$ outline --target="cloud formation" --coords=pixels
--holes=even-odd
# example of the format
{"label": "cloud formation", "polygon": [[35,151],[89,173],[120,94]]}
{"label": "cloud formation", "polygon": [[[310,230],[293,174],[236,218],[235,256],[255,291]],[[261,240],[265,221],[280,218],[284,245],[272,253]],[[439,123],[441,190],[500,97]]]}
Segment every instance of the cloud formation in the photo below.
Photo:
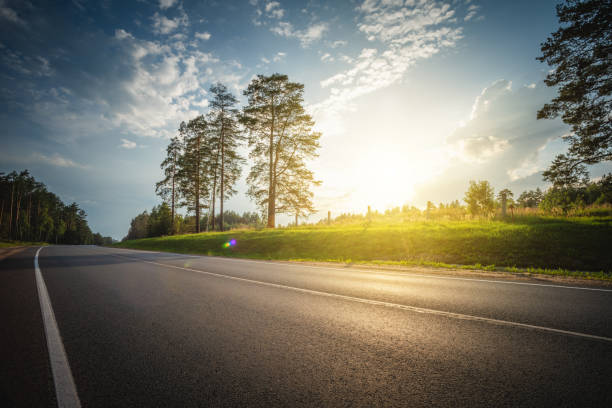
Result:
{"label": "cloud formation", "polygon": [[125,149],[133,149],[137,147],[137,144],[134,142],[124,138],[122,138],[121,141],[122,143],[118,146]]}
{"label": "cloud formation", "polygon": [[444,50],[455,47],[462,36],[462,27],[457,24],[457,12],[450,3],[439,1],[404,2],[381,0],[366,0],[356,8],[359,13],[358,30],[365,35],[373,46],[365,48],[354,58],[342,54],[341,59],[350,64],[349,68],[343,70],[321,81],[320,86],[331,89],[329,97],[323,101],[311,107],[313,112],[325,122],[324,116],[337,116],[338,112],[350,107],[354,99],[389,86],[402,80],[407,70],[419,60],[430,58]]}
{"label": "cloud formation", "polygon": [[553,153],[550,148],[570,129],[559,120],[537,120],[536,111],[554,96],[554,91],[542,86],[525,85],[521,86],[514,86],[511,81],[500,79],[489,85],[476,97],[468,120],[448,137],[440,154],[444,155],[447,167],[425,185],[421,187],[415,201],[422,204],[429,197],[444,191],[447,201],[462,196],[469,180],[488,179],[498,190],[507,187],[515,190],[516,193],[542,184],[540,173],[549,163]]}
{"label": "cloud formation", "polygon": [[89,166],[82,165],[73,161],[73,160],[63,157],[60,154],[56,153],[50,156],[39,153],[34,153],[32,156],[32,161],[37,161],[45,163],[54,166],[68,168],[74,168],[87,169]]}

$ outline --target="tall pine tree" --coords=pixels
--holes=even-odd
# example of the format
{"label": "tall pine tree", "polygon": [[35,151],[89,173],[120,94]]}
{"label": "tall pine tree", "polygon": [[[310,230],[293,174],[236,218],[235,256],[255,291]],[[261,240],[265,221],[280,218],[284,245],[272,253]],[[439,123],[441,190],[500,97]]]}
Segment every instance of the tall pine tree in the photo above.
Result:
{"label": "tall pine tree", "polygon": [[267,210],[267,227],[275,228],[275,217],[277,213],[294,211],[290,203],[305,203],[291,197],[299,191],[302,196],[309,194],[309,187],[316,182],[312,172],[306,168],[305,161],[317,156],[319,145],[320,133],[311,131],[314,123],[310,115],[306,114],[303,105],[303,85],[289,81],[286,75],[274,74],[270,76],[259,75],[252,80],[244,94],[248,99],[248,105],[243,108],[242,121],[249,133],[248,141],[251,148],[250,156],[253,160],[254,164],[247,179],[249,186],[248,195],[252,197],[262,210]]}
{"label": "tall pine tree", "polygon": [[[213,216],[213,226],[214,224],[214,214],[215,196],[218,192],[220,201],[219,229],[224,230],[224,199],[232,196],[237,191],[233,188],[241,173],[241,165],[245,160],[236,152],[240,142],[244,140],[239,124],[239,112],[236,106],[238,101],[225,85],[218,83],[209,88],[213,98],[210,102],[209,123],[213,130],[216,150],[213,173],[213,196],[212,200]],[[217,176],[219,181],[219,186],[217,191]]]}
{"label": "tall pine tree", "polygon": [[208,203],[207,199],[209,191],[209,187],[211,163],[211,137],[208,123],[202,114],[186,123],[181,123],[179,131],[184,140],[184,152],[179,161],[179,170],[178,174],[180,181],[180,192],[183,199],[180,206],[186,206],[188,210],[195,212],[195,232],[199,234],[200,230],[201,210],[208,207]]}

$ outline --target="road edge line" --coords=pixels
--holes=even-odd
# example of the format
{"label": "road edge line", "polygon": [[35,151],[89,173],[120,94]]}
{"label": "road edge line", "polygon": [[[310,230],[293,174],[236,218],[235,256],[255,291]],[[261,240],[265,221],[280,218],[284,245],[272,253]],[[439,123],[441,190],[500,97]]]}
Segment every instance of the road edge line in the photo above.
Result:
{"label": "road edge line", "polygon": [[66,354],[50,299],[39,265],[38,260],[39,254],[43,247],[40,247],[37,251],[34,259],[35,273],[39,300],[42,314],[49,357],[55,388],[57,404],[59,408],[80,408],[81,405]]}
{"label": "road edge line", "polygon": [[221,278],[245,282],[265,286],[272,287],[320,296],[341,299],[354,302],[410,311],[423,314],[431,314],[455,319],[464,320],[476,321],[503,326],[518,327],[525,329],[535,330],[564,335],[608,342],[612,342],[612,338],[584,333],[548,327],[484,317],[431,309],[377,300],[356,297],[334,293],[314,290],[279,284],[211,272],[165,264],[157,262],[144,260],[123,255],[111,254],[113,256],[126,258],[139,261],[145,263],[183,270]]}
{"label": "road edge line", "polygon": [[375,274],[380,274],[388,276],[396,276],[417,277],[447,280],[469,281],[499,284],[523,285],[527,286],[546,287],[566,289],[605,292],[612,292],[612,289],[602,288],[595,288],[579,286],[564,285],[549,283],[522,282],[510,280],[474,278],[455,276],[446,276],[430,274],[409,272],[398,270],[397,271],[371,268],[342,268],[335,266],[329,266],[309,265],[286,260],[268,261],[259,259],[237,258],[223,256],[197,255],[169,252],[152,251],[117,247],[116,249],[143,253],[169,254],[194,258],[210,258],[216,260],[258,263],[262,264],[279,265],[284,265],[304,268],[308,268],[326,270],[332,270],[344,272],[359,272]]}

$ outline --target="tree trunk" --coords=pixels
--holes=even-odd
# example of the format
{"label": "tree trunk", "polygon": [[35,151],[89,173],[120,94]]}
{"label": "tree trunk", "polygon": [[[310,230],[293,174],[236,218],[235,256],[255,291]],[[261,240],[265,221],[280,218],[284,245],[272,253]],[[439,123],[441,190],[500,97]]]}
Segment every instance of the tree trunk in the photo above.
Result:
{"label": "tree trunk", "polygon": [[221,134],[220,142],[221,146],[221,163],[220,186],[220,218],[219,216],[220,231],[223,231],[223,225],[224,217],[223,213],[224,195],[224,111],[222,108],[221,115],[222,113]]}
{"label": "tree trunk", "polygon": [[31,237],[31,192],[28,196],[28,201],[27,220],[27,235],[28,241]]}
{"label": "tree trunk", "polygon": [[267,228],[275,228],[275,194],[274,161],[274,113],[273,115],[270,135],[269,146],[269,186],[267,224]]}
{"label": "tree trunk", "polygon": [[11,193],[10,211],[9,224],[9,236],[8,234],[9,239],[12,239],[12,228],[13,210],[14,190],[14,183],[15,185],[14,181],[12,184]]}
{"label": "tree trunk", "polygon": [[212,230],[214,231],[215,229],[215,213],[216,197],[217,175],[217,170],[219,159],[219,151],[217,151],[217,157],[216,157],[214,169],[213,174],[213,180],[212,201],[211,223]]}
{"label": "tree trunk", "polygon": [[298,224],[298,214],[296,210],[295,217],[295,225],[297,228]]}
{"label": "tree trunk", "polygon": [[2,222],[3,216],[4,204],[4,200],[2,200],[2,203],[0,209],[0,235],[2,232]]}
{"label": "tree trunk", "polygon": [[197,152],[196,156],[197,160],[196,169],[196,176],[195,197],[195,201],[196,199],[195,206],[195,232],[198,233],[200,232],[200,135],[197,138]]}
{"label": "tree trunk", "polygon": [[175,235],[175,189],[176,167],[176,152],[174,155],[172,173],[172,187],[171,208],[171,235]]}
{"label": "tree trunk", "polygon": [[21,194],[22,193],[18,192],[16,207],[16,214],[15,225],[16,233],[18,234],[14,235],[18,238],[20,237],[19,219],[20,211],[21,198]]}

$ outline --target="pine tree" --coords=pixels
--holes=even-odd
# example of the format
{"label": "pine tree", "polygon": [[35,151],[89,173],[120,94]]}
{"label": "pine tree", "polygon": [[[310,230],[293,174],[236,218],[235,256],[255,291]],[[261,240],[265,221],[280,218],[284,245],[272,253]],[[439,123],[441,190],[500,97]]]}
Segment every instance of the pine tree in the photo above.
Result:
{"label": "pine tree", "polygon": [[[210,103],[209,122],[214,134],[215,154],[213,173],[212,206],[214,226],[214,216],[215,196],[218,192],[220,201],[219,229],[224,230],[224,199],[229,198],[237,192],[233,188],[241,173],[241,166],[244,161],[237,151],[240,142],[244,140],[239,124],[239,110],[235,107],[238,101],[225,85],[218,83],[210,87],[210,93],[214,96]],[[217,191],[217,176],[219,181],[219,187]]]}
{"label": "pine tree", "polygon": [[164,172],[164,179],[156,183],[156,193],[165,201],[170,201],[171,205],[171,216],[172,224],[170,232],[171,234],[175,234],[175,207],[178,190],[177,186],[179,169],[179,161],[183,152],[183,141],[178,137],[172,137],[166,151],[166,157],[162,162],[160,166]]}
{"label": "pine tree", "polygon": [[179,185],[181,196],[184,201],[181,202],[181,206],[186,206],[190,211],[194,211],[195,215],[195,232],[200,233],[201,209],[207,207],[207,198],[209,191],[209,187],[211,163],[210,129],[204,116],[200,115],[187,123],[182,122],[179,128],[179,131],[184,141],[184,152],[178,162],[180,170],[178,174],[180,181]]}
{"label": "pine tree", "polygon": [[250,157],[255,161],[247,180],[249,186],[248,195],[252,197],[263,211],[267,210],[267,226],[274,229],[276,213],[296,211],[290,203],[301,203],[308,204],[308,200],[295,200],[292,196],[298,191],[310,197],[309,188],[312,184],[317,184],[311,171],[306,168],[305,160],[316,157],[319,146],[320,133],[311,131],[314,123],[310,115],[306,114],[303,105],[303,84],[289,82],[287,75],[275,74],[269,76],[260,75],[252,80],[244,94],[248,99],[248,105],[244,107],[242,121],[249,133],[248,142],[251,148]]}

